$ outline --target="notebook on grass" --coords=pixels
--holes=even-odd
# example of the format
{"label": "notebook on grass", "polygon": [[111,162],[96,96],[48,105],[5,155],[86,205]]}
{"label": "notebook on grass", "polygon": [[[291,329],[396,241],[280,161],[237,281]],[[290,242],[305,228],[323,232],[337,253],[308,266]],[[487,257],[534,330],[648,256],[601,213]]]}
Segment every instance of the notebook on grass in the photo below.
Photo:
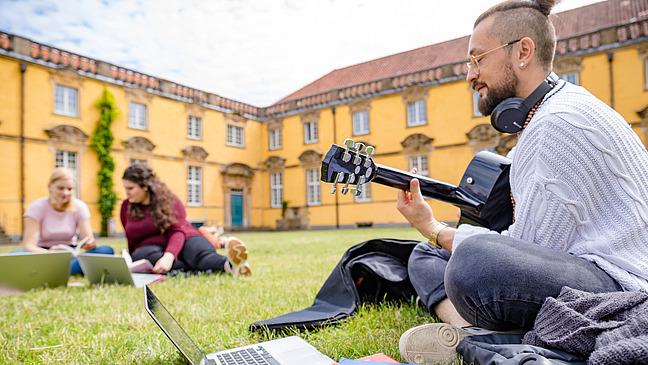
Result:
{"label": "notebook on grass", "polygon": [[193,365],[258,364],[287,365],[329,365],[337,363],[297,336],[292,336],[222,351],[206,355],[193,341],[162,304],[147,285],[144,290],[145,300],[145,309],[156,323],[188,361]]}
{"label": "notebook on grass", "polygon": [[23,253],[0,254],[0,295],[14,294],[42,287],[58,287],[67,285],[70,269],[70,262],[72,254],[69,252],[29,252]]}
{"label": "notebook on grass", "polygon": [[157,274],[131,273],[125,258],[121,256],[99,254],[83,253],[78,256],[80,265],[89,283],[93,285],[114,283],[132,285],[139,288],[152,283],[163,280],[166,276]]}

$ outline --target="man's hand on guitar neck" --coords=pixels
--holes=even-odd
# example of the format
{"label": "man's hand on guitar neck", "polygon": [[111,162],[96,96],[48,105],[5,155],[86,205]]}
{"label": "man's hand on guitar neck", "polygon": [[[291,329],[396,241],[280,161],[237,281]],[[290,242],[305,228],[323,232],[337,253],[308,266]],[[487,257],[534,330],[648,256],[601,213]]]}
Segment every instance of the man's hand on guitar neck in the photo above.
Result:
{"label": "man's hand on guitar neck", "polygon": [[[410,191],[398,190],[397,197],[397,202],[396,206],[399,211],[424,237],[429,238],[435,227],[439,222],[435,219],[434,214],[430,206],[425,200],[421,192],[418,178],[410,180]],[[438,242],[441,246],[449,251],[452,251],[452,242],[454,237],[455,229],[448,227],[440,231],[438,237]],[[411,172],[415,174],[417,170],[415,167]]]}

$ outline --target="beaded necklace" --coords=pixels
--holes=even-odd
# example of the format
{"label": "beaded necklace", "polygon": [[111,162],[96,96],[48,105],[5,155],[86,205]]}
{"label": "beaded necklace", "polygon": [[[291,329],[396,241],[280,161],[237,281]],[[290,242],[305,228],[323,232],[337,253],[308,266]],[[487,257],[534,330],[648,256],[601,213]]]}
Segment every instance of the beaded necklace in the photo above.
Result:
{"label": "beaded necklace", "polygon": [[[522,131],[526,128],[533,116],[535,112],[539,106],[542,101],[543,100],[540,100],[532,107],[528,114],[524,124],[521,131],[518,133],[522,133]],[[515,221],[515,201],[512,194],[511,190],[510,195],[512,204],[513,214],[512,223],[516,222]]]}

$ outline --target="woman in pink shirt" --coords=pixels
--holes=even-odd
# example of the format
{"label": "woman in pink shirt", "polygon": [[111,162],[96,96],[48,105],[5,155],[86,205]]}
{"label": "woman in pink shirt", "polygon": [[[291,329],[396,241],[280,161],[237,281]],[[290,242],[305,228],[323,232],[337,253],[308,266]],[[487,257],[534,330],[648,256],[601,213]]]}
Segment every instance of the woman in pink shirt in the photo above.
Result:
{"label": "woman in pink shirt", "polygon": [[238,276],[252,274],[247,261],[248,252],[245,244],[237,240],[227,245],[227,257],[219,255],[212,244],[190,223],[186,219],[186,211],[181,201],[157,176],[147,164],[137,163],[128,167],[123,174],[123,182],[127,197],[122,204],[120,217],[128,243],[129,251],[134,261],[145,258],[154,266],[153,272],[163,274],[173,270],[213,272],[222,271]]}
{"label": "woman in pink shirt", "polygon": [[[79,242],[83,242],[82,246],[87,252],[105,254],[114,254],[111,246],[97,246],[90,223],[90,213],[87,205],[82,201],[74,197],[76,185],[76,180],[72,171],[65,168],[55,168],[52,173],[48,185],[49,195],[33,201],[24,215],[24,227],[22,243],[23,249],[13,252],[20,252],[29,251],[34,252],[63,249],[63,246],[74,247]],[[80,274],[82,271],[77,259],[73,256],[70,269],[70,274]]]}

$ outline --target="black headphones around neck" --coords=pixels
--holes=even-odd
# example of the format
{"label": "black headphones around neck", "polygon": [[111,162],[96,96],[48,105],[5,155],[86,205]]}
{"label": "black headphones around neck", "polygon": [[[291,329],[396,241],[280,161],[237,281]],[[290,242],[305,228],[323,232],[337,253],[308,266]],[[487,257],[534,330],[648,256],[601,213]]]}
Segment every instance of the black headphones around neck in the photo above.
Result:
{"label": "black headphones around neck", "polygon": [[558,76],[552,71],[547,78],[525,99],[514,97],[505,99],[496,106],[491,114],[491,125],[498,131],[504,133],[519,133],[524,127],[524,123],[531,108],[539,101],[555,86],[558,81]]}

